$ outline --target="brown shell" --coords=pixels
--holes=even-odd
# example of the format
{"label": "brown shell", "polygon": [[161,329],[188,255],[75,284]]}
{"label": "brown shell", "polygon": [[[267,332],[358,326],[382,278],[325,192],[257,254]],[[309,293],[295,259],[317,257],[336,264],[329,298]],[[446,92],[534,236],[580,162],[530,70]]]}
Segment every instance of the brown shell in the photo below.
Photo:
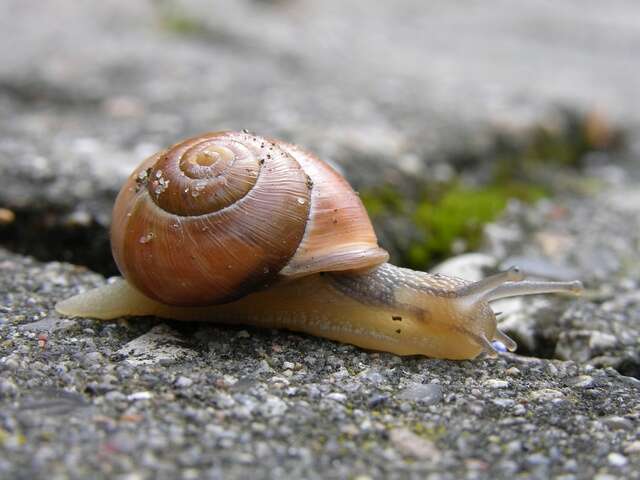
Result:
{"label": "brown shell", "polygon": [[296,159],[313,182],[311,194],[311,210],[304,236],[294,256],[280,273],[289,276],[301,276],[323,271],[334,271],[357,270],[372,267],[388,261],[389,254],[378,246],[376,236],[366,211],[359,197],[344,178],[326,163],[311,153],[298,146],[280,141],[279,146]]}
{"label": "brown shell", "polygon": [[345,180],[326,164],[298,147],[246,133],[230,132],[213,132],[183,141],[145,160],[130,176],[118,196],[114,207],[111,237],[113,255],[123,276],[145,294],[167,304],[180,305],[201,305],[223,303],[243,296],[280,278],[307,275],[315,272],[359,269],[374,266],[387,260],[388,254],[378,247],[373,229],[360,200]]}

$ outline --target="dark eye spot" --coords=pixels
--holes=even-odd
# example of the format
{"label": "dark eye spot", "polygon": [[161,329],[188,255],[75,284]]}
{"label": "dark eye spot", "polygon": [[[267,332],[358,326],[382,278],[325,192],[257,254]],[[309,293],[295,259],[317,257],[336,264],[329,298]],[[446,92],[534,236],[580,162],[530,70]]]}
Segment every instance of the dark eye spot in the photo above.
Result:
{"label": "dark eye spot", "polygon": [[401,329],[397,329],[396,332],[398,334],[402,333],[401,332]]}
{"label": "dark eye spot", "polygon": [[397,315],[393,315],[395,316],[392,316],[392,320],[395,321],[402,321],[402,317]]}

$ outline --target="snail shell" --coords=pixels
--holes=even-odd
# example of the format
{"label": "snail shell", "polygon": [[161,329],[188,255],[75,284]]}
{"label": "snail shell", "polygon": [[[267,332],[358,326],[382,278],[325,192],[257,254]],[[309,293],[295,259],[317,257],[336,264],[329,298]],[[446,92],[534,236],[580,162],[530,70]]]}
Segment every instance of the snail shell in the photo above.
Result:
{"label": "snail shell", "polygon": [[324,271],[362,270],[380,265],[388,259],[388,253],[379,247],[371,223],[359,198],[344,178],[317,157],[297,146],[243,132],[214,132],[188,139],[150,157],[133,172],[118,195],[114,208],[111,235],[113,256],[123,276],[145,295],[169,305],[203,305],[229,302],[276,282]]}

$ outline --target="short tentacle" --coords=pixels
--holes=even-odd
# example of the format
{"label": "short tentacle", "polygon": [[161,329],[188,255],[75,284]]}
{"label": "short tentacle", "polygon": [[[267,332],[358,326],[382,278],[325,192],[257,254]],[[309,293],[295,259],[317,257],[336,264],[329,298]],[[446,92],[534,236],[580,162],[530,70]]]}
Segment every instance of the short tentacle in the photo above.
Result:
{"label": "short tentacle", "polygon": [[517,343],[507,335],[503,332],[497,329],[493,339],[500,341],[511,353],[517,349]]}
{"label": "short tentacle", "polygon": [[493,358],[497,357],[499,352],[491,342],[483,335],[474,335],[473,337],[475,342],[479,344],[483,349],[486,355]]}

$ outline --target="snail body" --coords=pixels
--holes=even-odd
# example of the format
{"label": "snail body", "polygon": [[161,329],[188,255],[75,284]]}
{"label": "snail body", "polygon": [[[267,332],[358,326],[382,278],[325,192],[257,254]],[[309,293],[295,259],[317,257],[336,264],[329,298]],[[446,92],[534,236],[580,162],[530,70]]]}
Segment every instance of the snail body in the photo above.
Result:
{"label": "snail body", "polygon": [[380,248],[362,203],[343,177],[315,156],[294,145],[241,132],[215,132],[186,140],[145,160],[128,179],[115,202],[111,234],[113,256],[124,278],[61,302],[56,307],[61,314],[107,319],[136,315],[154,315],[165,318],[244,324],[304,332],[363,347],[403,355],[420,354],[432,357],[458,359],[473,358],[483,351],[495,356],[491,340],[497,340],[513,351],[517,344],[497,329],[496,318],[488,302],[508,296],[556,292],[579,293],[580,282],[525,282],[521,273],[514,268],[477,282],[400,268],[387,263],[388,253]]}

